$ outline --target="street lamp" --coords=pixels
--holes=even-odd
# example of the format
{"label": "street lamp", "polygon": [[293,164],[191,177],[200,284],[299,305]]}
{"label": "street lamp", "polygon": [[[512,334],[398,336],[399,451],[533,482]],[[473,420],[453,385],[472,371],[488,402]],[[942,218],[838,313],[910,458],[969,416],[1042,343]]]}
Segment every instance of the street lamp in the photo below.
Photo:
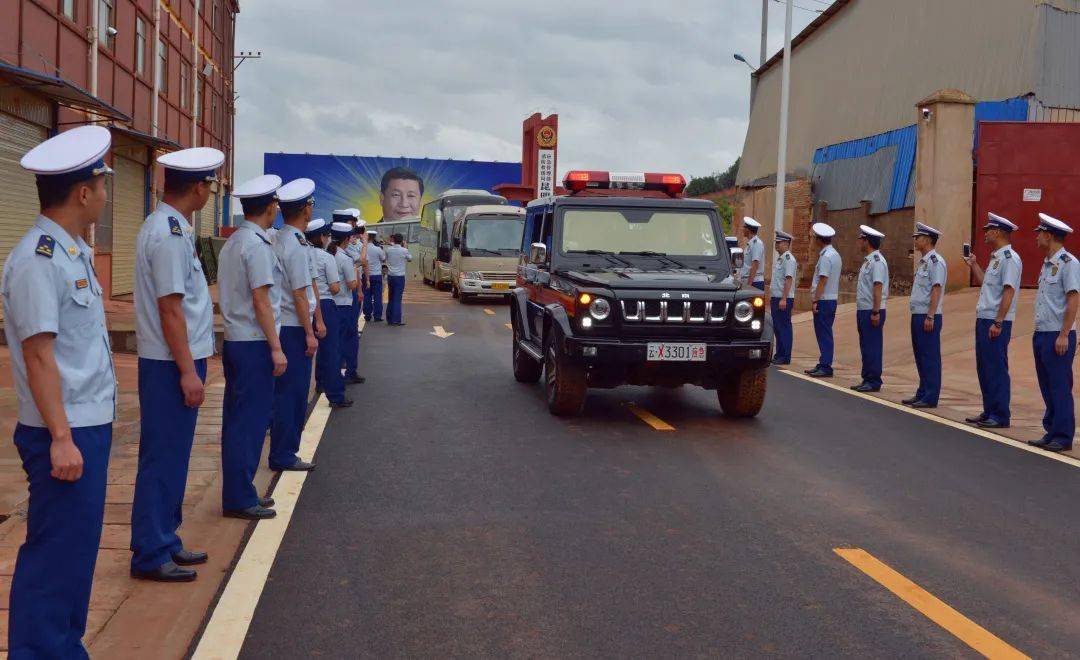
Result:
{"label": "street lamp", "polygon": [[741,62],[745,64],[754,72],[754,67],[748,62],[742,54],[738,53],[734,53],[733,57],[737,61]]}

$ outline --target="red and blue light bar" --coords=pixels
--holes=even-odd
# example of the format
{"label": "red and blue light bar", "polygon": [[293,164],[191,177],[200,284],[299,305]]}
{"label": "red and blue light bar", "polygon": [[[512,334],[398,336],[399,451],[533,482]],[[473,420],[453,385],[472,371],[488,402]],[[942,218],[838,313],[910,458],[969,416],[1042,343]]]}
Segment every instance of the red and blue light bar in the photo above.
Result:
{"label": "red and blue light bar", "polygon": [[564,187],[572,193],[590,189],[599,190],[646,190],[661,191],[673,197],[682,193],[686,186],[686,181],[682,174],[666,173],[617,172],[573,170],[568,172],[564,181]]}

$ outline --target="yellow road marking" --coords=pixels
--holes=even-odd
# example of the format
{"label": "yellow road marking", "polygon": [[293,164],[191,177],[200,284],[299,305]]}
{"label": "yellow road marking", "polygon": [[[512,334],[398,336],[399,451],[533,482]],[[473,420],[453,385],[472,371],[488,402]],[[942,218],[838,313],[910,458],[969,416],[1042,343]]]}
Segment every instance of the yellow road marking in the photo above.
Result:
{"label": "yellow road marking", "polygon": [[854,396],[940,424],[1038,455],[1043,458],[1054,460],[1076,467],[1080,467],[1080,460],[1057,453],[1049,452],[1030,446],[1025,443],[970,425],[958,422],[933,414],[868,394],[854,391],[846,387],[831,383],[799,373],[785,369],[779,369],[781,373],[841,392],[850,396]]}
{"label": "yellow road marking", "polygon": [[486,308],[483,310],[486,315],[493,316],[495,315],[495,313],[492,309]]}
{"label": "yellow road marking", "polygon": [[834,552],[880,584],[928,618],[987,658],[1027,658],[1027,656],[983,628],[867,552],[857,548],[835,548]]}
{"label": "yellow road marking", "polygon": [[506,328],[512,330],[513,328],[512,323],[506,323],[504,324]]}
{"label": "yellow road marking", "polygon": [[[287,528],[308,472],[286,472],[281,474],[272,494],[275,500],[276,517],[258,522],[216,605],[192,657],[198,660],[224,660],[238,657],[273,562]],[[322,437],[330,411],[328,401],[321,394],[304,428],[299,454],[302,460],[311,461]]]}
{"label": "yellow road marking", "polygon": [[657,431],[675,431],[675,428],[650,412],[630,402],[627,407],[633,414]]}

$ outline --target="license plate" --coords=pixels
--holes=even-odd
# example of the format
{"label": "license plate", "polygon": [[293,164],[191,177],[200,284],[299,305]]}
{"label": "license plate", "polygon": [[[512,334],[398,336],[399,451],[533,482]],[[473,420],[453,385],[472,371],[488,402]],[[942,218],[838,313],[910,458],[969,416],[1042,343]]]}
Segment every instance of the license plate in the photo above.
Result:
{"label": "license plate", "polygon": [[707,353],[706,344],[702,343],[647,343],[647,361],[705,361]]}
{"label": "license plate", "polygon": [[510,284],[502,282],[492,283],[491,288],[495,290],[510,290]]}

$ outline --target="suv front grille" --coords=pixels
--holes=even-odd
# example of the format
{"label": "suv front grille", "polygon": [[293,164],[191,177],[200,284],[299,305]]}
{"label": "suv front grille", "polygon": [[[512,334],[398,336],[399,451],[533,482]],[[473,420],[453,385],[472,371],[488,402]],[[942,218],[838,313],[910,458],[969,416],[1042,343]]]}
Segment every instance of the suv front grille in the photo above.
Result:
{"label": "suv front grille", "polygon": [[723,323],[726,319],[728,302],[719,301],[624,300],[620,300],[623,320],[628,323],[706,324],[713,323]]}

